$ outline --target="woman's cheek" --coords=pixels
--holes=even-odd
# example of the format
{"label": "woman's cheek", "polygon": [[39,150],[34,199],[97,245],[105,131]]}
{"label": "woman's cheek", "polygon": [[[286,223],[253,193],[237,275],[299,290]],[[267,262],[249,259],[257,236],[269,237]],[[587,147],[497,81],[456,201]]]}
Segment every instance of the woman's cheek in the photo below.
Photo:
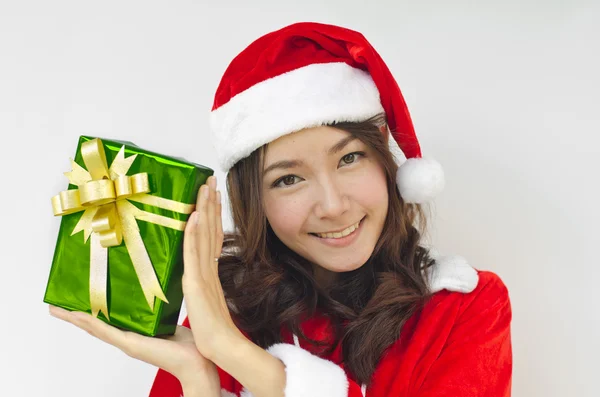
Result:
{"label": "woman's cheek", "polygon": [[387,186],[384,171],[377,167],[369,167],[368,172],[361,173],[356,179],[356,185],[360,187],[355,189],[354,193],[362,205],[369,208],[378,207],[382,205],[387,205],[388,201]]}
{"label": "woman's cheek", "polygon": [[304,203],[300,200],[296,199],[292,199],[286,200],[281,198],[267,203],[269,224],[277,233],[291,236],[296,235],[302,227],[306,216],[303,211],[310,206],[308,203]]}

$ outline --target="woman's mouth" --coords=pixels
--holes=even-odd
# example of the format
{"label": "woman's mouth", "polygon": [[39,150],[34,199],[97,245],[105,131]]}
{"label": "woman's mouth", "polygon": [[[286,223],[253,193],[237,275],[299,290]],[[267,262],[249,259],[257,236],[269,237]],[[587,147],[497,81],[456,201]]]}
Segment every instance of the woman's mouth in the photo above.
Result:
{"label": "woman's mouth", "polygon": [[[337,247],[344,247],[351,244],[359,235],[363,228],[363,224],[366,217],[365,215],[358,223],[358,225],[353,225],[343,231],[339,233],[332,233],[323,234],[319,235],[315,233],[309,233],[312,237],[325,244],[330,246]],[[349,233],[344,236],[345,233]]]}

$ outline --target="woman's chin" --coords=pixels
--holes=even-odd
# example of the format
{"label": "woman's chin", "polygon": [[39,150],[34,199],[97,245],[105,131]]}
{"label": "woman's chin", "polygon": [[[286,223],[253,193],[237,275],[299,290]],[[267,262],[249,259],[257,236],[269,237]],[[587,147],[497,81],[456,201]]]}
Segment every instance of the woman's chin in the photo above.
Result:
{"label": "woman's chin", "polygon": [[320,264],[322,263],[317,262],[319,267],[325,271],[329,272],[338,273],[342,273],[354,271],[362,267],[367,261],[361,262],[350,263],[346,262],[337,264],[338,263],[326,263]]}

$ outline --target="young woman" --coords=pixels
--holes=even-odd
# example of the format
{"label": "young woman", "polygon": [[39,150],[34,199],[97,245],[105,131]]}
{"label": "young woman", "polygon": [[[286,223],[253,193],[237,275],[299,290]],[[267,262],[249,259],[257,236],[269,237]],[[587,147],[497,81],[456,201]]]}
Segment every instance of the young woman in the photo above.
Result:
{"label": "young woman", "polygon": [[[315,23],[297,23],[268,34],[253,42],[230,63],[216,92],[210,123],[220,167],[227,175],[227,187],[235,228],[233,233],[222,234],[220,195],[214,177],[199,191],[197,207],[185,230],[183,283],[188,316],[173,337],[149,338],[116,329],[84,313],[69,313],[51,307],[52,312],[136,357],[159,367],[150,397],[213,396],[299,397],[304,396],[350,397],[510,396],[512,365],[510,329],[511,309],[507,288],[496,274],[471,267],[460,257],[441,257],[421,241],[426,225],[425,206],[443,187],[443,171],[437,162],[423,158],[401,91],[381,57],[360,33],[340,27]],[[390,135],[406,158],[399,167],[390,148]]]}

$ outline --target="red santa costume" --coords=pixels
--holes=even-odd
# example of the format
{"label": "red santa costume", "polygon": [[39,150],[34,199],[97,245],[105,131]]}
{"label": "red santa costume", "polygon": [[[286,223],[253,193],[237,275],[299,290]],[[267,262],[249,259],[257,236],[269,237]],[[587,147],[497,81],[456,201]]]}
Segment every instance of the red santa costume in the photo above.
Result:
{"label": "red santa costume", "polygon": [[[362,34],[345,28],[317,23],[297,23],[268,34],[253,42],[230,63],[218,87],[211,116],[211,129],[221,169],[226,172],[239,160],[261,146],[291,132],[338,121],[361,121],[380,113],[385,113],[390,133],[406,157],[396,176],[398,191],[405,202],[426,203],[444,188],[443,169],[435,160],[423,159],[409,113],[397,83],[379,55]],[[510,329],[512,314],[507,288],[496,274],[471,267],[461,256],[440,256],[433,252],[437,264],[423,271],[426,281],[434,294],[424,307],[409,318],[396,342],[386,349],[373,374],[369,388],[357,383],[345,369],[339,343],[330,357],[317,356],[314,346],[300,341],[286,329],[281,328],[282,342],[269,347],[267,351],[284,362],[286,373],[285,397],[440,397],[511,396],[512,356]],[[178,397],[183,394],[179,381],[166,371],[158,370],[149,397]],[[327,318],[318,315],[304,319],[301,326],[307,337],[332,342],[333,330]],[[251,393],[229,374],[218,368],[223,396],[252,397]],[[182,325],[189,327],[187,318]]]}

